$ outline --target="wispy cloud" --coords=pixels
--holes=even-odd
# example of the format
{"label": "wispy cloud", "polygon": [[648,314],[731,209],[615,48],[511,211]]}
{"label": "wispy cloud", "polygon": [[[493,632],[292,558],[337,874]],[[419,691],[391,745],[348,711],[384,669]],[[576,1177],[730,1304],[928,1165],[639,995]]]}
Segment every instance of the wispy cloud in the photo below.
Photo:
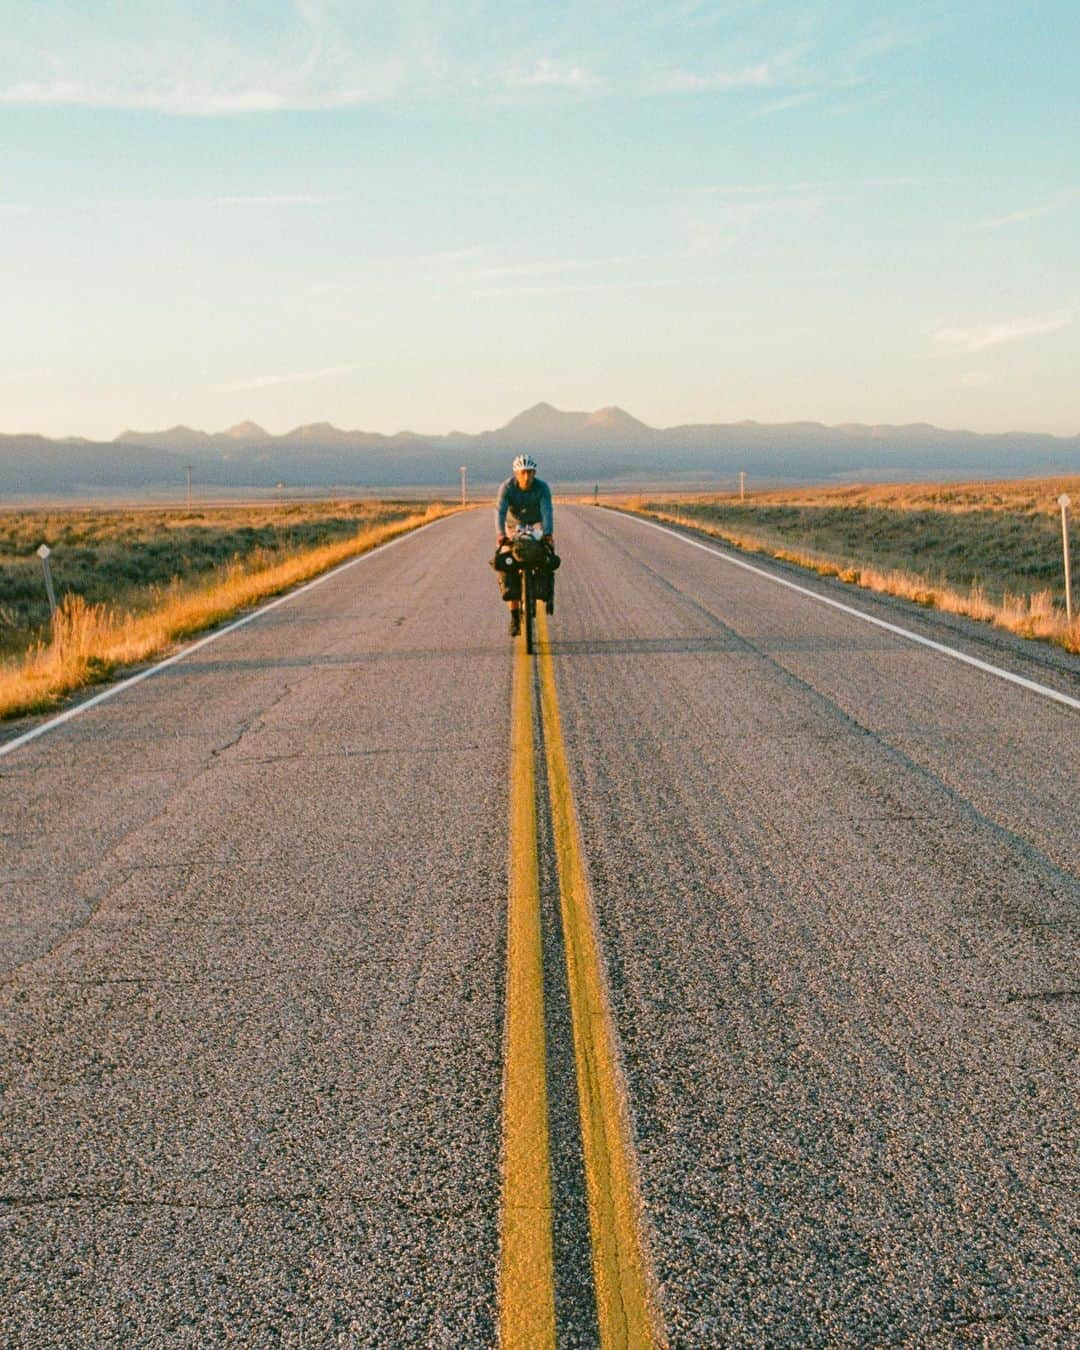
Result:
{"label": "wispy cloud", "polygon": [[479,293],[482,298],[538,297],[626,290],[651,289],[673,287],[691,287],[696,288],[715,283],[719,277],[662,277],[614,278],[589,282],[571,282],[549,285],[516,285],[492,287]]}
{"label": "wispy cloud", "polygon": [[420,289],[426,291],[485,288],[496,282],[514,282],[603,272],[643,260],[627,255],[610,255],[601,257],[537,259],[507,257],[506,250],[489,246],[479,245],[439,253],[390,257],[373,262],[369,268],[311,286],[310,295],[335,295],[370,288]]}
{"label": "wispy cloud", "polygon": [[819,96],[817,91],[807,91],[801,93],[793,94],[771,102],[756,110],[753,115],[757,117],[771,116],[800,107],[814,100]]}
{"label": "wispy cloud", "polygon": [[1059,313],[1051,315],[1033,316],[997,322],[980,326],[961,328],[950,327],[939,329],[934,335],[934,339],[939,348],[957,353],[971,354],[1004,344],[1024,341],[1069,327],[1075,321],[1072,313]]}
{"label": "wispy cloud", "polygon": [[698,72],[678,69],[669,71],[657,77],[652,84],[653,92],[679,94],[683,93],[690,94],[762,88],[772,85],[774,78],[773,69],[769,62],[765,61],[741,69]]}
{"label": "wispy cloud", "polygon": [[1003,228],[1029,220],[1050,215],[1058,208],[1054,206],[1047,205],[1017,210],[1007,214],[978,222],[978,228],[992,230]]}
{"label": "wispy cloud", "polygon": [[789,187],[747,186],[727,190],[717,189],[714,197],[683,214],[682,224],[689,254],[698,257],[714,256],[730,249],[738,239],[768,222],[805,221],[821,216],[825,206],[825,195],[808,184],[794,184]]}
{"label": "wispy cloud", "polygon": [[1072,188],[1057,194],[1047,201],[1020,208],[1013,211],[977,222],[976,228],[987,230],[996,230],[1010,227],[1030,220],[1049,217],[1055,214],[1064,207],[1080,199],[1080,189]]}
{"label": "wispy cloud", "polygon": [[341,365],[314,370],[253,376],[246,379],[208,386],[212,392],[225,393],[250,392],[289,384],[311,382],[343,376],[360,368],[355,365]]}
{"label": "wispy cloud", "polygon": [[198,197],[150,197],[94,199],[85,201],[82,205],[122,209],[166,208],[171,209],[191,208],[198,209],[242,209],[259,208],[264,209],[321,206],[348,199],[321,194],[294,193],[265,194],[240,194]]}
{"label": "wispy cloud", "polygon": [[270,87],[217,87],[196,83],[121,86],[66,80],[47,82],[24,81],[0,89],[0,106],[79,106],[91,108],[162,113],[177,116],[213,117],[288,111],[308,111],[355,106],[385,100],[399,89],[404,71],[391,67],[364,84],[321,91]]}
{"label": "wispy cloud", "polygon": [[219,196],[202,199],[186,199],[188,204],[227,208],[308,206],[325,205],[339,199],[324,195],[315,194],[295,193],[296,194],[238,195]]}
{"label": "wispy cloud", "polygon": [[[793,26],[778,24],[768,5],[740,4],[741,15],[722,20],[716,5],[626,6],[551,6],[541,17],[491,0],[472,0],[465,15],[427,0],[397,0],[392,7],[370,0],[301,0],[265,6],[264,23],[245,20],[241,7],[221,7],[210,17],[195,0],[157,0],[151,17],[132,9],[122,22],[102,26],[85,7],[74,7],[62,24],[51,6],[26,6],[26,15],[9,24],[0,58],[0,105],[79,106],[200,117],[222,117],[344,108],[399,99],[463,98],[490,100],[617,96],[647,97],[774,93],[762,116],[806,103],[819,92],[867,79],[878,61],[919,36],[874,24],[851,39],[838,40],[825,18],[810,16]],[[478,30],[485,34],[482,49],[473,41]]]}
{"label": "wispy cloud", "polygon": [[500,80],[507,90],[525,93],[562,90],[573,92],[587,92],[599,89],[601,82],[598,76],[583,64],[561,64],[548,59],[539,59],[530,68],[511,67],[502,72]]}

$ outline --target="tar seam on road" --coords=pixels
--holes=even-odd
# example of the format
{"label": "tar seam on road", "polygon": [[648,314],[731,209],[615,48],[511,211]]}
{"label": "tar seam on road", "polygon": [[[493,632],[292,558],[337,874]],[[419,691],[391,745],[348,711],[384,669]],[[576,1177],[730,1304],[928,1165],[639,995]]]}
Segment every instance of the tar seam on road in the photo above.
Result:
{"label": "tar seam on road", "polygon": [[356,565],[401,543],[449,517],[444,517],[420,526],[343,563],[308,582],[260,606],[251,612],[185,647],[178,652],[124,680],[5,743],[0,744],[0,758],[134,686],[267,613],[309,591]]}
{"label": "tar seam on road", "polygon": [[543,961],[537,840],[536,785],[532,693],[532,665],[521,642],[516,647],[513,680],[510,774],[510,837],[507,951],[499,1320],[500,1342],[503,1347],[550,1347],[555,1345],[555,1295],[543,979]]}
{"label": "tar seam on road", "polygon": [[602,1347],[663,1345],[665,1341],[641,1223],[641,1202],[626,1099],[617,1058],[614,1027],[580,841],[578,821],[570,782],[545,614],[539,614],[539,661],[543,727],[571,1009],[598,1319]]}
{"label": "tar seam on road", "polygon": [[659,531],[688,545],[699,549],[722,561],[750,572],[758,576],[868,623],[1057,702],[1080,712],[1080,700],[979,659],[935,640],[927,638],[803,586],[663,526],[629,513],[621,513],[640,524]]}

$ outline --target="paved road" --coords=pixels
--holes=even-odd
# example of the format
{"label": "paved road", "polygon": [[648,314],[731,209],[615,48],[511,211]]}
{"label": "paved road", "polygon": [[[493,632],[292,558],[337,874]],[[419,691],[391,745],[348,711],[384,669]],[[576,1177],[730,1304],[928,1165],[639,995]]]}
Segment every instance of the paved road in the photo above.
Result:
{"label": "paved road", "polygon": [[[15,1344],[202,1344],[237,1336],[252,1344],[489,1343],[496,1330],[511,650],[483,556],[489,521],[456,517],[365,561],[0,761],[3,1075],[0,1339]],[[671,1343],[1064,1343],[1079,1320],[1076,1155],[1080,740],[1076,713],[728,566],[628,518],[563,508],[553,652],[569,765],[625,1073],[649,1249]],[[541,803],[559,1334],[569,1343],[595,1339],[550,840]],[[887,606],[888,616],[1076,695],[1080,662],[1032,663],[1019,646]]]}

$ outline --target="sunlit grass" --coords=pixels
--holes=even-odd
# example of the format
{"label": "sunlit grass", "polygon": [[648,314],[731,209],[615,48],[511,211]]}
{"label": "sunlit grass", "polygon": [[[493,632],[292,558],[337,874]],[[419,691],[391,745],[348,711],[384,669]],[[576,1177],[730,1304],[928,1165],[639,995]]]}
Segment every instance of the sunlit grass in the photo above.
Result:
{"label": "sunlit grass", "polygon": [[1065,491],[1080,505],[1080,477],[998,483],[886,485],[768,492],[742,502],[734,495],[687,496],[662,500],[628,499],[625,508],[659,520],[693,526],[737,548],[781,559],[824,575],[950,613],[978,619],[1024,637],[1041,639],[1080,653],[1080,616],[1066,617],[1058,496]]}
{"label": "sunlit grass", "polygon": [[424,511],[362,526],[350,538],[297,552],[268,563],[262,554],[230,564],[199,581],[177,581],[155,592],[155,604],[136,611],[106,602],[93,603],[70,591],[61,603],[48,641],[39,641],[20,657],[0,663],[0,718],[50,710],[76,689],[108,678],[120,668],[163,654],[173,643],[212,627],[253,604],[284,591],[401,534],[448,513],[452,508],[434,504]]}

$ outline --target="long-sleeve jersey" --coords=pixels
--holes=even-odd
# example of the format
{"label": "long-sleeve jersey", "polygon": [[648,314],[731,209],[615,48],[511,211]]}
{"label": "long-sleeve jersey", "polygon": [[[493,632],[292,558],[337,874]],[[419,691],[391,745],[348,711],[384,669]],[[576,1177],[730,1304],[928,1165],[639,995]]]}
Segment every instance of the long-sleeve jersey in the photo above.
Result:
{"label": "long-sleeve jersey", "polygon": [[511,477],[502,484],[499,490],[496,506],[496,526],[499,537],[505,533],[505,524],[508,513],[522,525],[541,523],[545,535],[553,535],[553,509],[550,488],[545,481],[535,478],[529,490],[520,488],[515,477]]}

